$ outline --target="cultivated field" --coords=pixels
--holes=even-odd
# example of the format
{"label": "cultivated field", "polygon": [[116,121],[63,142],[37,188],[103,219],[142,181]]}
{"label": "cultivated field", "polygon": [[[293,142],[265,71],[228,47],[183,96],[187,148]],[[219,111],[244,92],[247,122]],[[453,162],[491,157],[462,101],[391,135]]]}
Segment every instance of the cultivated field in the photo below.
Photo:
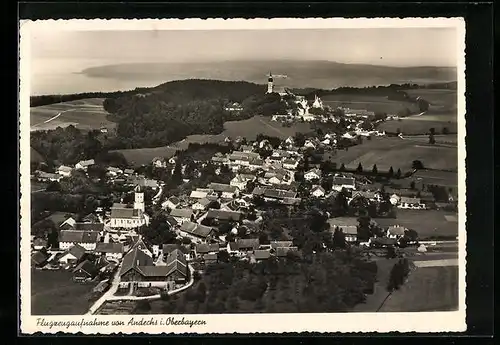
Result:
{"label": "cultivated field", "polygon": [[92,290],[95,285],[94,283],[77,283],[72,281],[72,274],[68,271],[59,270],[55,271],[43,270],[31,270],[31,311],[33,315],[82,315],[87,312],[91,304],[89,300]]}
{"label": "cultivated field", "polygon": [[405,92],[409,95],[413,97],[420,97],[430,103],[433,107],[437,108],[441,108],[449,110],[456,110],[458,100],[457,97],[457,91],[448,89],[416,89],[412,90],[406,90]]}
{"label": "cultivated field", "polygon": [[50,130],[59,127],[65,127],[71,125],[81,129],[99,129],[102,127],[111,128],[115,128],[115,123],[107,120],[107,113],[102,106],[104,99],[98,98],[88,98],[90,99],[79,100],[35,107],[30,107],[30,120],[31,130]]}
{"label": "cultivated field", "polygon": [[446,186],[447,187],[458,187],[458,173],[454,172],[439,171],[427,170],[421,170],[416,172],[413,176],[418,179],[424,184],[428,185],[429,184]]}
{"label": "cultivated field", "polygon": [[376,218],[374,219],[380,226],[385,227],[396,225],[404,226],[404,227],[415,230],[418,234],[421,240],[432,237],[439,237],[443,236],[455,238],[458,234],[458,222],[453,219],[455,217],[445,217],[449,215],[457,216],[456,213],[448,212],[437,210],[405,210],[399,209],[396,211],[397,217],[396,219],[386,218]]}
{"label": "cultivated field", "polygon": [[412,169],[412,160],[421,160],[426,168],[433,169],[456,170],[458,163],[458,150],[450,146],[431,145],[403,139],[395,137],[379,138],[376,137],[371,140],[364,140],[363,144],[351,147],[347,151],[343,150],[339,150],[334,159],[338,165],[344,164],[346,168],[355,169],[360,162],[365,170],[371,170],[375,163],[379,171],[388,171],[392,165],[395,172],[399,168],[403,173]]}
{"label": "cultivated field", "polygon": [[396,120],[390,120],[380,123],[376,129],[392,133],[400,132],[404,135],[420,135],[429,133],[430,128],[434,128],[436,133],[442,133],[444,128],[447,128],[450,133],[457,133],[457,125],[456,114],[451,113],[447,114],[426,114],[419,116],[414,115]]}
{"label": "cultivated field", "polygon": [[418,110],[417,105],[409,102],[390,100],[386,97],[365,95],[347,94],[335,94],[333,95],[329,95],[322,97],[323,103],[333,108],[340,107],[355,109],[364,109],[375,112],[384,112],[388,114],[396,114],[400,111],[404,111],[407,107],[412,112],[417,112]]}
{"label": "cultivated field", "polygon": [[458,309],[459,285],[459,277],[458,266],[442,266],[440,267],[420,267],[411,272],[406,283],[402,287],[391,294],[380,310],[380,312],[415,312],[438,311],[452,311]]}
{"label": "cultivated field", "polygon": [[162,157],[169,158],[173,156],[177,150],[183,150],[187,148],[190,143],[222,143],[226,137],[235,138],[239,136],[252,140],[259,134],[283,138],[284,139],[298,132],[310,132],[310,124],[304,123],[299,123],[295,124],[290,127],[283,127],[280,123],[271,121],[268,117],[256,116],[252,118],[240,121],[231,121],[224,124],[225,129],[221,134],[215,135],[192,135],[183,140],[167,146],[150,148],[115,150],[124,155],[128,163],[134,165],[139,165],[148,164],[156,157]]}

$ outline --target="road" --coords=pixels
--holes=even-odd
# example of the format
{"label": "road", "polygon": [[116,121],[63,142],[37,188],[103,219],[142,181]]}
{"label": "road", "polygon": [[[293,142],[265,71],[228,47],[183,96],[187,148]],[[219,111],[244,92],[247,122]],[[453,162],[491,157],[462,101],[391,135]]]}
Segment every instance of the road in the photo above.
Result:
{"label": "road", "polygon": [[117,290],[120,282],[120,271],[122,264],[123,263],[120,263],[116,270],[115,274],[114,274],[111,286],[90,308],[86,315],[91,315],[95,313],[106,301],[113,297]]}

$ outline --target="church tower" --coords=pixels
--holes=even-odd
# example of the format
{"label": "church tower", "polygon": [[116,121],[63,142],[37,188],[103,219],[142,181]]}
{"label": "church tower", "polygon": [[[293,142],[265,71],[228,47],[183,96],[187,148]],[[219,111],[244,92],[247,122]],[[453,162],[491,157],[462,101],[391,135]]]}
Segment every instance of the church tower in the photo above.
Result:
{"label": "church tower", "polygon": [[274,91],[274,82],[273,77],[270,71],[268,78],[268,84],[267,93],[273,93]]}
{"label": "church tower", "polygon": [[135,191],[134,208],[134,209],[139,210],[142,212],[144,212],[145,208],[144,201],[144,192],[143,192],[141,187],[139,185],[135,187],[134,193]]}

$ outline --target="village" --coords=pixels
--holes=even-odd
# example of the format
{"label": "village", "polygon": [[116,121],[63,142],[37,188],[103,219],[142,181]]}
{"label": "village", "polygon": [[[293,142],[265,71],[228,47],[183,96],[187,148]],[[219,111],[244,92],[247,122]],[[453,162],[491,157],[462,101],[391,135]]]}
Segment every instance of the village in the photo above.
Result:
{"label": "village", "polygon": [[[365,171],[360,165],[355,170],[335,165],[335,151],[357,142],[363,137],[384,136],[383,132],[376,131],[365,110],[342,117],[329,117],[335,121],[345,121],[346,133],[324,132],[320,135],[288,137],[284,140],[263,138],[253,141],[242,138],[225,138],[226,152],[217,152],[207,160],[187,160],[185,156],[157,157],[145,168],[105,166],[105,184],[123,191],[120,201],[107,206],[102,204],[84,217],[67,217],[57,224],[56,238],[32,236],[32,266],[38,270],[62,270],[71,271],[75,282],[99,282],[93,290],[98,297],[88,313],[97,313],[106,301],[157,298],[163,294],[171,295],[192,287],[195,277],[203,274],[207,266],[222,261],[246,261],[253,263],[265,260],[285,260],[295,256],[314,255],[315,251],[304,253],[304,245],[285,233],[270,234],[264,230],[265,218],[276,209],[281,209],[290,218],[313,210],[331,234],[331,239],[320,244],[327,250],[355,246],[378,253],[382,249],[418,246],[420,237],[417,231],[398,224],[398,210],[420,211],[425,219],[428,210],[456,210],[457,199],[436,200],[435,195],[411,177],[411,173],[398,171],[378,172],[376,165]],[[73,166],[60,165],[54,172],[35,171],[32,176],[33,183],[59,184],[77,174],[84,177],[97,164],[91,156]],[[309,109],[324,109],[320,97],[308,102],[297,95],[298,112],[294,116],[306,121],[320,113]],[[166,180],[156,178],[166,172],[172,177],[177,176],[180,185],[191,185],[186,189],[172,188]],[[199,186],[189,184],[208,172],[218,181]],[[392,225],[379,225],[374,218],[392,219]],[[274,92],[270,76],[269,93]],[[393,180],[404,182],[395,188]],[[422,243],[418,250],[427,251]],[[273,120],[281,121],[277,114]],[[232,111],[240,106],[232,105]]]}

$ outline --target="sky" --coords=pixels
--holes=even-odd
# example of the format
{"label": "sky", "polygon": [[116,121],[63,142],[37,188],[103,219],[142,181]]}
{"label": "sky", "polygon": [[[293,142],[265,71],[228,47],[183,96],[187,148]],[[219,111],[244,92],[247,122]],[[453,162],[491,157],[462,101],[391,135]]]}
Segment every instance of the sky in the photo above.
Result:
{"label": "sky", "polygon": [[31,58],[33,62],[39,59],[50,59],[61,60],[82,59],[124,62],[192,62],[238,60],[271,60],[278,59],[301,60],[325,60],[346,63],[355,63],[394,66],[457,66],[457,51],[456,32],[454,28],[402,28],[350,29],[292,29],[270,30],[191,30],[91,31],[35,30],[30,33]]}

